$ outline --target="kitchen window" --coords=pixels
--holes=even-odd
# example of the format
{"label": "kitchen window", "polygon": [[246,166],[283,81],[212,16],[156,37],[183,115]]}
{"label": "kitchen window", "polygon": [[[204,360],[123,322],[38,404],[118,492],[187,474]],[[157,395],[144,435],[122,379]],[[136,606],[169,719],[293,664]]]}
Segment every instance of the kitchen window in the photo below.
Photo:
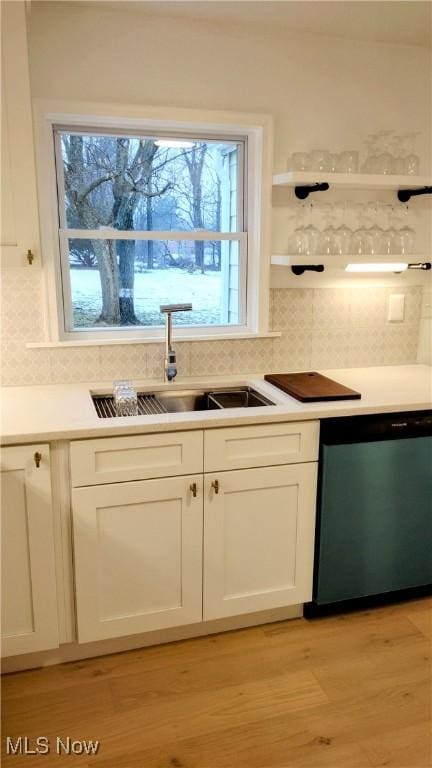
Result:
{"label": "kitchen window", "polygon": [[170,131],[133,131],[58,125],[52,127],[54,134],[58,207],[62,327],[61,339],[154,337],[164,322],[159,310],[161,304],[191,302],[194,310],[174,315],[174,321],[191,335],[230,333],[247,329],[247,172],[247,137]]}

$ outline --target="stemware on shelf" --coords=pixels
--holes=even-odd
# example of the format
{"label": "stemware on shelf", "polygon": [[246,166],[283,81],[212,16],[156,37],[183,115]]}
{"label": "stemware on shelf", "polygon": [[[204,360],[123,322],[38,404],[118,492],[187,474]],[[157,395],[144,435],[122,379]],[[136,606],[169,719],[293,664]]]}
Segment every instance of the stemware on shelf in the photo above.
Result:
{"label": "stemware on shelf", "polygon": [[378,151],[377,146],[378,138],[378,134],[369,134],[364,143],[366,147],[366,157],[361,167],[361,172],[367,174],[371,174],[376,173],[376,163]]}
{"label": "stemware on shelf", "polygon": [[366,217],[371,225],[368,230],[370,238],[371,255],[379,255],[381,252],[381,246],[384,230],[380,225],[378,219],[379,219],[380,207],[379,202],[371,201],[366,204]]}
{"label": "stemware on shelf", "polygon": [[406,154],[404,158],[404,172],[408,175],[418,175],[420,170],[420,160],[419,156],[415,153],[414,148],[415,140],[419,132],[411,132],[406,134],[402,137],[406,144]]}
{"label": "stemware on shelf", "polygon": [[347,205],[345,201],[339,210],[341,211],[341,221],[339,226],[335,228],[334,239],[334,253],[340,256],[348,254],[350,250],[351,240],[353,233],[352,229],[346,224],[346,219]]}
{"label": "stemware on shelf", "polygon": [[367,225],[369,223],[369,218],[367,214],[367,207],[363,204],[357,204],[356,208],[358,212],[359,226],[353,233],[351,241],[351,250],[353,255],[370,255],[372,251],[372,237]]}
{"label": "stemware on shelf", "polygon": [[320,233],[318,229],[314,226],[313,221],[313,203],[311,202],[308,207],[309,215],[309,220],[308,224],[305,228],[304,231],[306,239],[305,242],[306,251],[306,255],[311,256],[317,253],[318,244]]}
{"label": "stemware on shelf", "polygon": [[388,175],[393,173],[394,162],[394,158],[391,152],[392,142],[393,130],[381,130],[378,134],[378,155],[375,162],[376,168],[376,172],[380,174]]}
{"label": "stemware on shelf", "polygon": [[318,253],[322,255],[333,255],[337,253],[336,238],[336,230],[334,226],[336,212],[334,204],[325,204],[323,207],[323,211],[325,223],[325,227],[320,233],[318,239]]}
{"label": "stemware on shelf", "polygon": [[322,173],[331,172],[346,174],[359,172],[366,174],[401,175],[418,175],[420,171],[420,159],[415,150],[415,140],[419,132],[408,132],[404,134],[398,134],[392,129],[383,129],[368,135],[364,142],[366,150],[366,156],[360,166],[359,161],[359,152],[355,150],[344,150],[336,153],[326,149],[314,149],[310,151],[294,152],[288,162],[288,170],[299,171],[314,171]]}

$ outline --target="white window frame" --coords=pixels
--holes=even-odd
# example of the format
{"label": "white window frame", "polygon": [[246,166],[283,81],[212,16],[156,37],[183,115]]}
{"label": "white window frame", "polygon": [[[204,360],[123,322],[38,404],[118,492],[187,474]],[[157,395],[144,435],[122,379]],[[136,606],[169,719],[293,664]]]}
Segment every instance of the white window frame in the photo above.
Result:
{"label": "white window frame", "polygon": [[[247,155],[244,168],[245,186],[245,209],[248,218],[244,222],[245,232],[228,233],[200,232],[201,239],[232,239],[240,242],[239,252],[247,260],[246,279],[243,283],[244,294],[241,298],[245,320],[242,325],[198,326],[176,326],[176,337],[183,340],[214,339],[268,335],[268,310],[270,265],[269,226],[271,203],[271,118],[267,116],[232,113],[207,112],[169,108],[141,108],[134,106],[77,104],[36,100],[34,104],[38,184],[44,271],[46,275],[50,343],[64,345],[152,342],[163,340],[164,327],[132,327],[66,331],[64,323],[64,302],[68,302],[67,289],[63,295],[61,260],[65,258],[65,249],[60,249],[60,242],[66,235],[59,228],[56,168],[53,135],[56,126],[66,126],[72,130],[86,129],[134,132],[165,132],[231,139],[247,137]],[[193,240],[198,236],[195,232],[170,232],[151,232],[151,238]],[[125,233],[114,230],[85,231],[86,237],[93,238],[116,239],[126,239]],[[149,233],[131,231],[126,234],[130,239],[149,239]],[[83,235],[83,230],[67,230],[67,236]],[[64,277],[70,273],[68,267],[64,272]]]}

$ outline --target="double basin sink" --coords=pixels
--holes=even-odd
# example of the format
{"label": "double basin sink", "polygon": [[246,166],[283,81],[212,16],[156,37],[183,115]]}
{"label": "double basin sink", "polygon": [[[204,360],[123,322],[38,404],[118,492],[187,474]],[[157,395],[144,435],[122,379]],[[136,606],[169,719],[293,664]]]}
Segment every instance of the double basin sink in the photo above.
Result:
{"label": "double basin sink", "polygon": [[[222,409],[258,407],[275,405],[272,401],[249,386],[207,390],[200,389],[170,390],[165,389],[148,393],[138,393],[138,415],[152,415],[160,413],[171,413],[218,410]],[[92,394],[93,402],[99,417],[104,418],[117,416],[115,409],[114,397],[110,394],[104,395]]]}

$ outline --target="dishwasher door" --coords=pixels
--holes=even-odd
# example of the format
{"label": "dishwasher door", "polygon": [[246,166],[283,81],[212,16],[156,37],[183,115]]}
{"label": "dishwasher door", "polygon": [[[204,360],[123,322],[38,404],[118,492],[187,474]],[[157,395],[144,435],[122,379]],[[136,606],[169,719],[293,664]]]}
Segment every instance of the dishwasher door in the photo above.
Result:
{"label": "dishwasher door", "polygon": [[315,564],[314,604],[321,605],[432,584],[432,436],[325,445],[321,445],[321,484],[317,531],[317,544]]}

